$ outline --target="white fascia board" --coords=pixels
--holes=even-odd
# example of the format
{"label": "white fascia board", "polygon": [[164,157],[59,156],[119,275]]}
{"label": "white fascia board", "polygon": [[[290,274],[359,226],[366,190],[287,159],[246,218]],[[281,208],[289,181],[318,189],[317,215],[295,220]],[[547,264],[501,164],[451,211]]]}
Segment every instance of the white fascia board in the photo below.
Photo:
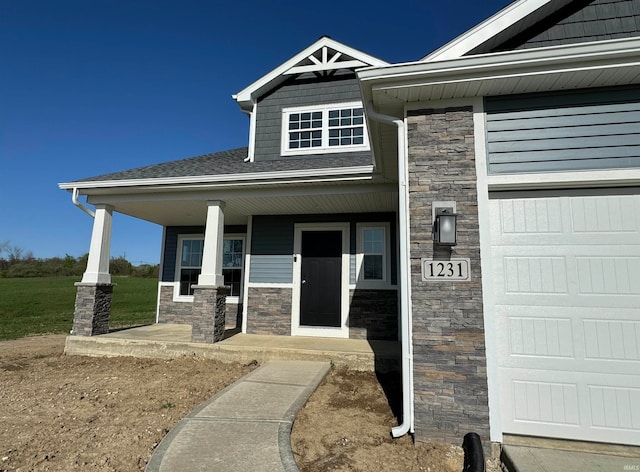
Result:
{"label": "white fascia board", "polygon": [[158,178],[138,179],[91,181],[86,181],[59,183],[59,188],[68,190],[77,189],[157,186],[178,186],[204,184],[223,184],[227,187],[243,186],[256,183],[277,184],[286,179],[296,181],[305,179],[310,180],[319,179],[334,178],[339,179],[371,175],[374,169],[372,165],[343,168],[312,169],[240,174],[231,174]]}
{"label": "white fascia board", "polygon": [[423,78],[429,80],[435,77],[447,77],[448,81],[463,77],[467,80],[513,74],[513,71],[520,71],[524,74],[532,70],[549,72],[555,69],[564,70],[569,68],[592,67],[598,63],[614,65],[617,61],[621,63],[630,59],[634,62],[640,62],[640,37],[565,45],[471,56],[432,62],[415,62],[393,65],[387,67],[362,69],[358,71],[358,77],[364,83],[375,81],[381,84],[388,82],[401,82],[407,84],[418,85]]}
{"label": "white fascia board", "polygon": [[300,52],[287,61],[236,94],[232,96],[242,107],[247,106],[259,91],[280,77],[285,78],[287,71],[296,66],[302,61],[319,49],[326,46],[344,54],[347,54],[355,59],[376,67],[388,65],[388,63],[338,42],[328,37],[324,36],[317,41]]}
{"label": "white fascia board", "polygon": [[[558,0],[520,0],[510,4],[487,19],[421,59],[421,61],[429,61],[451,59],[464,56],[475,48],[489,40],[509,27],[547,4]],[[558,6],[561,7],[568,2],[564,1]]]}

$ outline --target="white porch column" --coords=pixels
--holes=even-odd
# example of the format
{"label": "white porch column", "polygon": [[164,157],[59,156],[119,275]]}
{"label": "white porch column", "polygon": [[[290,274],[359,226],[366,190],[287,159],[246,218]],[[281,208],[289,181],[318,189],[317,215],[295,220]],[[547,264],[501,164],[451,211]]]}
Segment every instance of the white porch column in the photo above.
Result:
{"label": "white porch column", "polygon": [[109,205],[96,205],[94,221],[89,253],[86,271],[83,273],[82,283],[101,284],[111,284],[111,277],[109,271],[110,251],[113,207]]}
{"label": "white porch column", "polygon": [[224,287],[224,279],[222,274],[224,223],[224,202],[220,201],[209,201],[208,206],[204,242],[202,268],[198,280],[198,285],[202,286],[217,287]]}

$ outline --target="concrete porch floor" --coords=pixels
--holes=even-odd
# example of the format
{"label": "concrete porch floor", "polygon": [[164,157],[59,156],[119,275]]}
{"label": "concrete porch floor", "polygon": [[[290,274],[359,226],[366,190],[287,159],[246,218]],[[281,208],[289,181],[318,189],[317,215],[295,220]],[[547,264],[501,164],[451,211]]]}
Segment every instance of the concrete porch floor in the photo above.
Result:
{"label": "concrete porch floor", "polygon": [[78,336],[68,336],[65,345],[65,354],[108,357],[125,356],[151,358],[171,358],[194,355],[226,362],[238,362],[247,363],[255,360],[261,363],[271,360],[299,360],[328,361],[339,367],[343,366],[358,370],[371,371],[380,371],[399,370],[400,362],[400,342],[312,337],[257,335],[228,332],[228,337],[222,341],[214,344],[191,343],[191,327],[187,325],[155,324],[115,331],[108,334],[90,337]]}

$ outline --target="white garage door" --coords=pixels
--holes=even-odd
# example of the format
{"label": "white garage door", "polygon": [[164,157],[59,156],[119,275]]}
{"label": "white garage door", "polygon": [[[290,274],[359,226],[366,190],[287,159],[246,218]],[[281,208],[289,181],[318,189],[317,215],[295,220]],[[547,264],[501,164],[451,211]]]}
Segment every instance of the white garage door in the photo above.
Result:
{"label": "white garage door", "polygon": [[546,198],[524,198],[494,199],[490,201],[494,313],[497,331],[501,424],[504,433],[521,434],[640,445],[640,194],[635,195],[583,196],[554,196]]}

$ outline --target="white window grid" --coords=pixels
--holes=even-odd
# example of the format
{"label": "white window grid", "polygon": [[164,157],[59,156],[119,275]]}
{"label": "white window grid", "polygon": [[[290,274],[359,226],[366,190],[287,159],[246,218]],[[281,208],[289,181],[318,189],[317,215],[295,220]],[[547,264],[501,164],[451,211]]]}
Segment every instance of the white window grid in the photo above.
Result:
{"label": "white window grid", "polygon": [[283,109],[281,155],[317,154],[369,150],[368,138],[363,108],[360,102],[343,103],[289,108]]}

